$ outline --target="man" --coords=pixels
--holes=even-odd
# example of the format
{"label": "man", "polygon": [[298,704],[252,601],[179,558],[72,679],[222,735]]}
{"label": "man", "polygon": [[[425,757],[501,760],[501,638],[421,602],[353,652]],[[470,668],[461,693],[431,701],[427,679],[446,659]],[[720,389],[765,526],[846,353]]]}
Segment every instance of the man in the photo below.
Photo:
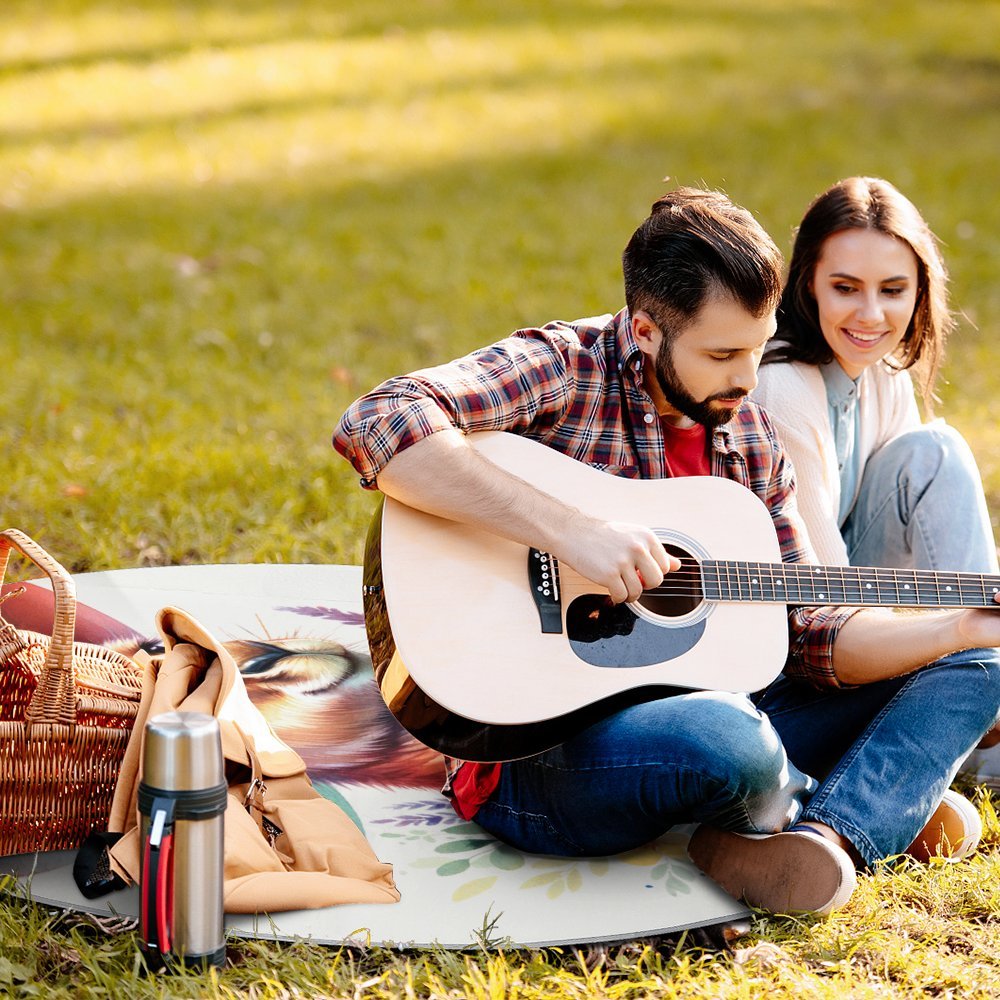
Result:
{"label": "man", "polygon": [[[610,854],[642,845],[677,823],[699,822],[689,850],[696,863],[733,894],[770,910],[827,912],[847,901],[856,883],[855,868],[901,852],[919,838],[963,759],[994,722],[1000,702],[1000,657],[989,647],[1000,643],[1000,616],[988,611],[948,611],[901,617],[885,609],[790,609],[790,653],[783,677],[755,698],[722,692],[684,692],[624,709],[544,754],[498,765],[460,764],[446,787],[458,811],[502,839],[526,851],[570,855]],[[626,308],[616,315],[522,331],[456,362],[390,380],[353,404],[338,426],[333,443],[362,476],[362,483],[423,511],[466,523],[547,552],[604,588],[615,602],[634,600],[680,566],[647,526],[598,521],[493,465],[466,442],[467,431],[502,430],[519,433],[614,474],[639,478],[710,474],[734,479],[756,492],[770,510],[785,562],[812,559],[795,505],[792,471],[763,411],[745,397],[756,385],[756,368],[773,328],[781,281],[781,253],[751,215],[718,193],[681,189],[660,198],[623,253]]]}

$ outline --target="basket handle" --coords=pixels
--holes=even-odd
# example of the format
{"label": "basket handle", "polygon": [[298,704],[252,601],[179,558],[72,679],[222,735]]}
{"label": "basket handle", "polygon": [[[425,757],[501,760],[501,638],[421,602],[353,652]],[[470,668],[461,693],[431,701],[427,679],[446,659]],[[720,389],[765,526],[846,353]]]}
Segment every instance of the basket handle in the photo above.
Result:
{"label": "basket handle", "polygon": [[76,701],[73,668],[73,648],[75,632],[76,599],[74,581],[64,568],[36,542],[15,527],[0,532],[0,582],[5,578],[10,549],[14,548],[45,572],[50,579],[54,593],[55,607],[52,635],[39,681],[25,714],[25,722],[30,725],[37,723],[54,723],[72,726],[76,725]]}

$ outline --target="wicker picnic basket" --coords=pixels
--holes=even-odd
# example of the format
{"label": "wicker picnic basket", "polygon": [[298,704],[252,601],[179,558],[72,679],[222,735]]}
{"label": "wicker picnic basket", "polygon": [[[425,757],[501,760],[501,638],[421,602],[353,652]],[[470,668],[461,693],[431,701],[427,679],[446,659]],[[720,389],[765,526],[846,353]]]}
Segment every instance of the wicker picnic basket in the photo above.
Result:
{"label": "wicker picnic basket", "polygon": [[[52,636],[19,630],[0,616],[0,855],[76,848],[94,827],[105,828],[122,758],[138,711],[141,689],[141,668],[127,656],[105,647],[74,642],[76,606],[74,581],[60,564],[28,536],[15,528],[0,532],[0,583],[5,577],[11,548],[16,549],[49,575],[54,593],[54,618]],[[16,599],[17,589],[5,596]]]}

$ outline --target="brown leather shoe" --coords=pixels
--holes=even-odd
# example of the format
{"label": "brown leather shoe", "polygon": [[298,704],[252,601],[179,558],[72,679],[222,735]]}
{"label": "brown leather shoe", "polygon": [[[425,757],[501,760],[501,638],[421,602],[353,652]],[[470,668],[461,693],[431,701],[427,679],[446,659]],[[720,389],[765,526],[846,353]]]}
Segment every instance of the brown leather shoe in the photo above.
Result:
{"label": "brown leather shoe", "polygon": [[734,897],[744,899],[748,904],[778,913],[808,912],[826,914],[848,903],[857,883],[855,867],[846,851],[819,835],[795,831],[766,835],[743,835],[700,825],[692,837],[687,851],[695,864]]}
{"label": "brown leather shoe", "polygon": [[976,850],[982,835],[982,821],[974,805],[957,792],[949,789],[945,793],[939,805],[906,853],[920,861],[927,862],[933,857],[942,858],[949,861],[956,861],[966,858]]}

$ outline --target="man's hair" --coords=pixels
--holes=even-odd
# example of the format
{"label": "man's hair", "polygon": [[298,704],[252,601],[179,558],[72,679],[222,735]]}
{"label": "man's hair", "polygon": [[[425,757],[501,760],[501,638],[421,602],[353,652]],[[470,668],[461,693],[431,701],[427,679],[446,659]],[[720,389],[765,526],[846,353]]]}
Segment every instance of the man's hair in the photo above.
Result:
{"label": "man's hair", "polygon": [[705,302],[712,294],[728,293],[756,319],[777,307],[781,291],[782,256],[772,239],[748,211],[732,203],[723,193],[684,187],[666,194],[653,204],[650,215],[633,234],[622,255],[626,303],[631,315],[641,310],[649,314],[667,340],[672,340],[693,320]]}
{"label": "man's hair", "polygon": [[947,301],[947,272],[934,235],[914,204],[885,179],[859,176],[841,180],[814,199],[802,219],[794,243],[788,277],[778,313],[778,327],[774,350],[765,355],[764,363],[797,360],[816,365],[830,361],[834,356],[822,333],[812,284],[826,239],[845,230],[871,230],[906,243],[915,254],[917,265],[917,295],[913,318],[895,354],[884,361],[889,367],[900,369],[914,368],[926,408],[932,407],[934,382],[943,356],[946,339],[954,324]]}

